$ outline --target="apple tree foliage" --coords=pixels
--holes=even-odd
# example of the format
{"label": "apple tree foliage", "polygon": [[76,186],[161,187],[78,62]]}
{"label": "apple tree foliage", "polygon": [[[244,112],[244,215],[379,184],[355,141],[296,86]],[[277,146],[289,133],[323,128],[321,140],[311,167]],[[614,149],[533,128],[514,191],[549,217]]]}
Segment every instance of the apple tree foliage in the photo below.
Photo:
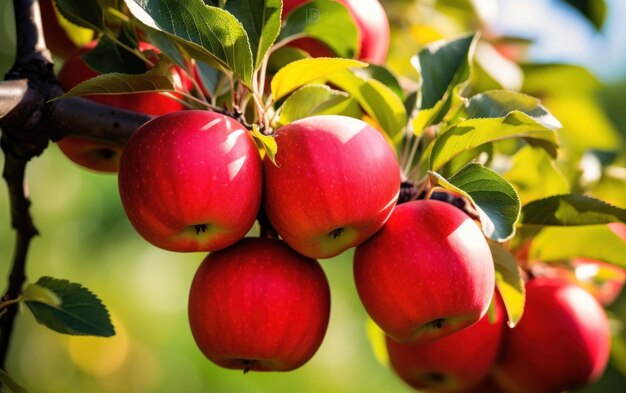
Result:
{"label": "apple tree foliage", "polygon": [[[492,251],[496,272],[496,284],[504,300],[511,328],[522,318],[524,306],[523,270],[530,271],[534,263],[558,263],[582,256],[626,268],[626,244],[608,230],[605,224],[626,221],[626,210],[595,198],[575,181],[577,174],[569,167],[564,168],[557,158],[564,157],[571,163],[583,155],[584,148],[602,149],[608,142],[588,136],[582,141],[560,133],[560,128],[577,128],[576,122],[547,110],[568,100],[563,91],[587,89],[586,85],[553,87],[563,73],[585,73],[576,67],[549,65],[534,67],[521,92],[507,89],[507,85],[487,76],[489,66],[475,61],[477,47],[484,44],[479,34],[472,33],[427,45],[406,62],[413,70],[412,81],[400,78],[387,68],[352,59],[358,51],[357,28],[344,6],[331,0],[314,0],[314,7],[329,17],[307,24],[305,9],[297,9],[281,22],[282,0],[203,1],[199,0],[57,0],[58,11],[73,25],[95,31],[100,38],[96,49],[83,59],[102,74],[71,89],[60,99],[98,94],[121,94],[157,91],[165,94],[178,93],[188,108],[215,110],[244,119],[260,149],[272,158],[281,152],[273,138],[273,129],[299,119],[322,114],[337,114],[366,119],[383,133],[396,151],[404,182],[412,186],[411,198],[427,198],[438,192],[452,193],[466,200],[466,210],[479,220]],[[102,336],[115,334],[106,308],[98,298],[81,285],[47,276],[27,286],[19,298],[6,300],[0,306],[23,301],[39,322],[60,333]],[[289,44],[301,37],[312,37],[328,45],[337,58],[312,58]],[[158,66],[146,71],[136,65],[151,61],[136,49],[139,39],[148,41],[160,50]],[[168,70],[171,64],[186,70],[194,85],[189,91],[177,91]],[[603,18],[595,8],[588,12],[586,2],[569,2],[596,22]],[[516,256],[529,243],[528,258],[520,262]],[[0,380],[11,388],[10,376],[2,372]],[[373,339],[375,349],[380,343],[380,337]],[[545,104],[531,94],[545,98]]]}

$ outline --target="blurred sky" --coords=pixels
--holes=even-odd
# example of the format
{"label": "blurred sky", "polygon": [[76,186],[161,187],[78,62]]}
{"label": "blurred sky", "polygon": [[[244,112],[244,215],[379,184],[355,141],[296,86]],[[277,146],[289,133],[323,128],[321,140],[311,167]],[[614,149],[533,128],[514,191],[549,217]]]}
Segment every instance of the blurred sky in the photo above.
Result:
{"label": "blurred sky", "polygon": [[[490,20],[494,28],[501,33],[537,39],[529,52],[530,59],[540,62],[562,62],[579,64],[589,68],[606,82],[626,78],[626,0],[606,0],[609,7],[608,15],[602,30],[598,32],[576,10],[565,5],[561,0],[502,0],[499,12]],[[487,7],[491,0],[477,0],[478,5],[482,3]]]}

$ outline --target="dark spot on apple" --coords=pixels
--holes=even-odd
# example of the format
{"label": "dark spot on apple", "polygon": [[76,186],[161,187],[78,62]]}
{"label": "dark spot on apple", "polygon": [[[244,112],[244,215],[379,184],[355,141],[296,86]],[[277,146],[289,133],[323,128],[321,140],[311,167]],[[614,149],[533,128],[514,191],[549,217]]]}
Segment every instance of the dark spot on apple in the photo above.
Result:
{"label": "dark spot on apple", "polygon": [[243,366],[243,371],[244,375],[251,371],[253,366],[255,362],[254,360],[244,359],[240,359],[244,367]]}
{"label": "dark spot on apple", "polygon": [[431,323],[434,327],[434,328],[438,330],[442,328],[444,320],[441,318],[440,318],[431,322]]}
{"label": "dark spot on apple", "polygon": [[116,129],[120,128],[120,123],[116,121],[116,122],[113,123],[113,128]]}
{"label": "dark spot on apple", "polygon": [[345,228],[337,228],[329,233],[330,236],[334,239],[338,238],[343,233],[344,229]]}
{"label": "dark spot on apple", "polygon": [[431,383],[437,384],[441,384],[445,382],[447,378],[445,374],[437,372],[429,372],[424,375],[424,379],[427,381]]}
{"label": "dark spot on apple", "polygon": [[203,233],[207,231],[208,229],[208,225],[206,224],[201,224],[193,226],[195,227],[196,235],[198,235],[202,232]]}
{"label": "dark spot on apple", "polygon": [[115,157],[116,153],[115,149],[107,148],[99,148],[95,150],[95,152],[97,156],[106,160],[109,160]]}

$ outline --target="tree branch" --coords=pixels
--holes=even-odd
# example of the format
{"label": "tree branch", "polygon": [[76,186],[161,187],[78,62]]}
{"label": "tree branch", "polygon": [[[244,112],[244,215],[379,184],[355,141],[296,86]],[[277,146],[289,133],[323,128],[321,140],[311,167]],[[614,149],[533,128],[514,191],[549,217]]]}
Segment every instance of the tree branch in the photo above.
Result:
{"label": "tree branch", "polygon": [[49,119],[50,134],[51,140],[59,140],[66,136],[77,136],[98,141],[116,144],[123,147],[134,131],[141,125],[152,118],[152,116],[136,112],[118,109],[83,98],[66,98],[53,103]]}
{"label": "tree branch", "polygon": [[[11,210],[11,219],[12,225],[16,232],[15,246],[8,288],[2,299],[4,301],[17,298],[21,293],[23,284],[26,280],[25,270],[27,254],[31,239],[38,234],[29,212],[30,203],[25,185],[25,170],[27,161],[16,157],[12,154],[6,154],[3,175],[8,187]],[[6,358],[8,353],[16,315],[18,311],[18,304],[13,304],[6,307],[6,312],[0,320],[0,368],[5,369]]]}
{"label": "tree branch", "polygon": [[[20,296],[26,277],[26,258],[31,239],[37,234],[29,210],[30,203],[25,186],[25,173],[27,162],[33,157],[41,153],[48,143],[47,138],[38,136],[37,128],[46,99],[39,94],[32,94],[32,88],[49,78],[54,78],[50,53],[46,48],[41,25],[41,20],[38,2],[34,0],[13,0],[16,25],[17,50],[15,64],[5,78],[15,81],[9,84],[7,94],[2,94],[2,125],[3,130],[0,144],[5,156],[3,175],[8,186],[12,225],[16,232],[16,241],[7,291],[2,299],[9,300]],[[8,305],[5,313],[0,319],[0,368],[5,369],[6,358],[9,350],[15,319],[18,309],[16,304]],[[20,107],[22,116],[15,116],[15,110]],[[31,83],[31,76],[35,82]],[[20,93],[24,94],[19,98]]]}

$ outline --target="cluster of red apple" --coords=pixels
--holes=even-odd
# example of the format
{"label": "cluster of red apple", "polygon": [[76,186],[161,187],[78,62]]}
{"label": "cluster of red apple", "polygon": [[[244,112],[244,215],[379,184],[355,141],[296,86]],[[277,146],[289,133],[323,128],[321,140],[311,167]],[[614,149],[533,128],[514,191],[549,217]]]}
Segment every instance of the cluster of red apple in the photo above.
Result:
{"label": "cluster of red apple", "polygon": [[409,344],[399,343],[387,336],[386,341],[390,364],[401,379],[414,388],[431,392],[498,393],[556,393],[578,388],[598,379],[602,374],[607,364],[610,348],[610,334],[608,320],[602,306],[587,291],[562,278],[550,277],[538,277],[526,283],[526,303],[524,315],[517,326],[512,329],[505,329],[505,313],[500,295],[495,295],[494,312],[486,315],[477,323],[467,328],[432,342]]}
{"label": "cluster of red apple", "polygon": [[[158,116],[138,129],[123,150],[118,147],[77,138],[66,138],[58,143],[64,153],[78,164],[100,171],[119,172],[119,191],[126,214],[139,234],[157,247],[179,252],[210,251],[192,282],[189,301],[189,320],[195,340],[205,355],[219,366],[248,370],[291,370],[309,361],[323,340],[329,319],[330,291],[326,276],[316,259],[329,258],[355,246],[354,277],[359,296],[370,317],[385,331],[390,363],[401,378],[415,388],[439,392],[556,392],[583,384],[601,375],[608,357],[608,323],[603,310],[587,292],[560,279],[535,279],[528,282],[525,316],[515,329],[504,331],[505,310],[499,295],[494,296],[495,276],[490,248],[478,225],[462,211],[449,204],[432,200],[420,200],[396,205],[400,188],[400,173],[394,152],[379,132],[360,120],[339,116],[319,116],[296,121],[275,131],[279,150],[275,164],[262,155],[247,129],[234,119],[214,112],[184,109],[180,102],[154,92],[144,94],[89,97],[105,104]],[[339,0],[347,6],[358,27],[361,44],[359,58],[374,63],[383,63],[389,43],[388,22],[377,0],[365,2]],[[95,42],[70,56],[58,74],[65,90],[97,74],[79,57],[95,47]],[[259,216],[265,217],[282,239],[245,237]],[[313,55],[328,55],[327,49],[314,40],[300,39],[293,43]],[[188,91],[191,87],[182,69],[171,68],[177,88]],[[284,1],[284,15],[305,1]],[[142,43],[140,50],[155,50]],[[493,313],[486,313],[493,302]]]}

